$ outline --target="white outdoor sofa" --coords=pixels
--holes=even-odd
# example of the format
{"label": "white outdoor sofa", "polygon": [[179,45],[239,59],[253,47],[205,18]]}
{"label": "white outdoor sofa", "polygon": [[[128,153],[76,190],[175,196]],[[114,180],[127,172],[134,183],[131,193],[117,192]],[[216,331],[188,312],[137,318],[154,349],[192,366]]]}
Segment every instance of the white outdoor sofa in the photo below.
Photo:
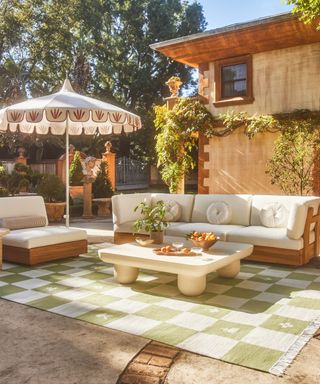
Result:
{"label": "white outdoor sofa", "polygon": [[61,226],[48,226],[48,221],[44,201],[40,195],[39,196],[7,197],[0,198],[0,213],[1,227],[5,227],[10,229],[9,233],[3,237],[3,256],[4,260],[14,263],[32,265],[63,258],[79,256],[79,254],[87,252],[87,235],[86,231],[72,228],[68,228]]}
{"label": "white outdoor sofa", "polygon": [[[134,208],[142,201],[152,205],[159,200],[178,203],[181,212],[178,220],[171,222],[165,233],[170,236],[183,236],[192,231],[207,232],[212,231],[224,241],[254,244],[254,251],[248,259],[252,260],[289,265],[302,265],[306,263],[313,257],[319,254],[319,243],[320,229],[319,224],[320,216],[319,212],[320,198],[311,196],[244,195],[189,195],[150,193],[142,193],[140,194],[124,194],[112,196],[112,200],[115,243],[122,243],[132,241],[134,230],[133,224],[140,216],[139,212],[134,212]],[[208,208],[216,207],[218,203],[228,210],[229,216],[226,224],[213,224],[208,221]],[[262,224],[262,220],[267,222],[268,226]]]}

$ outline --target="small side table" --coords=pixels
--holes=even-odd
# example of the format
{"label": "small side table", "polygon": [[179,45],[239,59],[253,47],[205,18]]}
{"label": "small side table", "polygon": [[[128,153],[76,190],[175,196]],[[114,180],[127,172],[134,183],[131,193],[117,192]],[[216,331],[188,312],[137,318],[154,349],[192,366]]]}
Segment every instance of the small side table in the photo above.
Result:
{"label": "small side table", "polygon": [[2,237],[9,233],[10,231],[9,229],[5,228],[0,228],[0,270],[2,270],[3,254]]}
{"label": "small side table", "polygon": [[98,204],[98,217],[105,217],[110,215],[111,213],[111,198],[94,198],[92,201]]}

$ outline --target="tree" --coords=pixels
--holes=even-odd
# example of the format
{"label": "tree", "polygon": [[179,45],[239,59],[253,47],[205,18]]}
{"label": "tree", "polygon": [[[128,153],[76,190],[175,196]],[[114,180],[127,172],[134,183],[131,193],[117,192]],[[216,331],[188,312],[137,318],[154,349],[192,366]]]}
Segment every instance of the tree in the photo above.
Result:
{"label": "tree", "polygon": [[109,178],[108,171],[108,166],[106,162],[105,161],[101,161],[99,169],[95,181],[94,181],[92,186],[94,198],[108,198],[112,196],[113,194],[113,190],[111,182]]}
{"label": "tree", "polygon": [[274,144],[274,152],[272,157],[267,164],[267,169],[266,173],[270,176],[272,184],[278,185],[286,194],[301,195],[307,194],[311,192],[314,178],[320,176],[315,174],[316,170],[314,166],[316,163],[320,149],[320,138],[319,131],[313,129],[307,121],[300,121],[291,124],[288,128],[282,131]]}
{"label": "tree", "polygon": [[[294,13],[302,13],[301,20],[306,23],[310,23],[314,20],[320,17],[320,0],[287,0],[287,4],[291,4],[294,5],[293,12]],[[320,20],[318,23],[317,29],[320,29]]]}
{"label": "tree", "polygon": [[6,105],[24,97],[45,95],[56,90],[61,85],[67,72],[77,91],[108,101],[136,112],[142,116],[144,128],[142,134],[120,139],[126,143],[130,151],[144,158],[150,158],[149,149],[154,146],[140,144],[147,139],[151,144],[154,133],[152,105],[160,102],[167,93],[165,81],[174,74],[180,76],[186,88],[194,86],[192,71],[183,64],[175,62],[151,49],[149,44],[203,31],[206,25],[201,5],[196,1],[192,3],[182,0],[68,0],[0,0],[1,7],[5,10],[0,16],[0,104]]}
{"label": "tree", "polygon": [[81,160],[80,151],[75,151],[74,157],[70,167],[70,185],[74,186],[78,186],[83,184],[83,176],[84,178],[83,171]]}

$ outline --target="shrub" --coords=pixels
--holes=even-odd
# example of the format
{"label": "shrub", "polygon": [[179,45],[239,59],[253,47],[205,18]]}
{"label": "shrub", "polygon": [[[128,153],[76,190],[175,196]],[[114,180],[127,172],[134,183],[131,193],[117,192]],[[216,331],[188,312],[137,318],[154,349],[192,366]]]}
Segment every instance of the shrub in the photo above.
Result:
{"label": "shrub", "polygon": [[0,164],[0,185],[2,186],[6,186],[7,184],[8,179],[8,175],[7,171],[5,167],[1,162]]}
{"label": "shrub", "polygon": [[7,188],[1,187],[0,188],[0,197],[5,197],[9,196],[9,192]]}
{"label": "shrub", "polygon": [[30,171],[30,167],[27,166],[27,165],[20,163],[16,163],[14,167],[14,171],[21,173],[23,173],[28,174]]}
{"label": "shrub", "polygon": [[37,189],[37,193],[43,197],[45,201],[46,202],[50,203],[51,202],[64,202],[65,200],[65,186],[59,177],[55,175],[47,174],[43,176],[43,177],[39,184]]}
{"label": "shrub", "polygon": [[70,185],[74,186],[78,186],[83,184],[83,170],[82,166],[81,161],[80,151],[75,151],[74,159],[73,160],[71,164],[70,171]]}
{"label": "shrub", "polygon": [[114,191],[113,190],[111,182],[109,178],[108,171],[108,166],[106,162],[102,161],[101,161],[98,173],[97,174],[96,178],[93,184],[93,196],[96,198],[103,198],[110,197],[112,196]]}

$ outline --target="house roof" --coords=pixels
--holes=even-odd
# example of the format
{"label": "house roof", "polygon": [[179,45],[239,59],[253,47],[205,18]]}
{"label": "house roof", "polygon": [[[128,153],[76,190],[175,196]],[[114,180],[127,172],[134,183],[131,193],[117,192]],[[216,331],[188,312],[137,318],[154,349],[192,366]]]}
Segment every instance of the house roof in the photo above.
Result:
{"label": "house roof", "polygon": [[270,17],[266,17],[243,23],[239,23],[191,35],[152,44],[151,48],[177,61],[193,67],[198,67],[199,65],[220,59],[284,48],[305,44],[312,43],[320,41],[320,31],[316,31],[316,23],[306,25],[299,20],[299,16],[288,13]]}

